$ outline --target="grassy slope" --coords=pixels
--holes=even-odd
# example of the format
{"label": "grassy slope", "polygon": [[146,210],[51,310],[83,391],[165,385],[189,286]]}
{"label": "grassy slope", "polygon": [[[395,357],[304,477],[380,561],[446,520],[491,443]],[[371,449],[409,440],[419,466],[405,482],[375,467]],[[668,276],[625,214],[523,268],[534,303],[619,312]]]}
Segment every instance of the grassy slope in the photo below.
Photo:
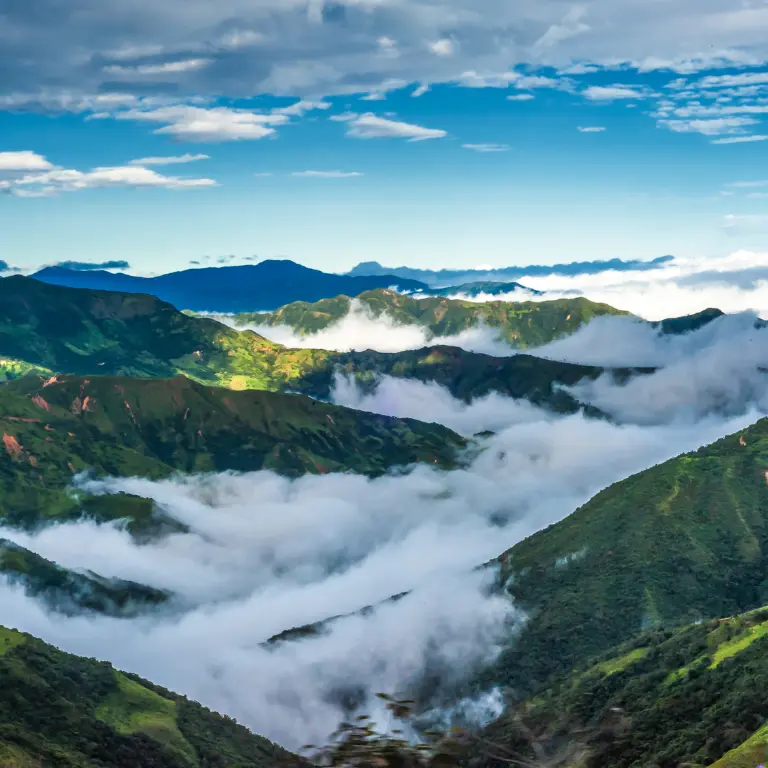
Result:
{"label": "grassy slope", "polygon": [[[416,324],[425,327],[435,336],[452,335],[481,324],[500,329],[502,337],[514,346],[524,349],[541,345],[573,332],[596,316],[627,314],[605,304],[598,304],[582,298],[537,302],[500,302],[477,303],[444,298],[439,296],[417,299],[385,289],[362,293],[357,299],[376,316],[385,314],[406,325]],[[265,314],[246,314],[237,316],[238,324],[288,325],[303,334],[315,332],[329,326],[347,314],[351,301],[349,297],[340,296],[311,304],[300,302],[290,304],[274,312]]]}
{"label": "grassy slope", "polygon": [[[75,472],[91,470],[98,474],[160,478],[177,471],[192,472],[271,469],[290,475],[348,470],[373,475],[420,460],[446,467],[454,466],[456,450],[466,444],[462,438],[440,425],[390,418],[318,402],[305,397],[256,391],[238,392],[200,385],[179,376],[173,379],[142,379],[62,376],[53,382],[30,376],[0,387],[0,428],[4,443],[0,456],[0,519],[27,527],[50,518],[70,518],[84,506],[65,491]],[[128,516],[148,524],[151,512],[142,500],[114,497],[86,502],[86,510],[99,517]]]}
{"label": "grassy slope", "polygon": [[294,758],[267,740],[252,734],[234,721],[211,712],[197,704],[133,676],[119,673],[108,664],[66,654],[32,637],[0,627],[0,767],[15,768],[48,765],[64,768],[109,768],[113,766],[132,766],[172,768],[220,767],[257,768],[295,764]]}
{"label": "grassy slope", "polygon": [[251,332],[238,332],[209,319],[192,317],[151,296],[64,288],[21,277],[11,277],[0,281],[0,376],[14,377],[31,366],[38,370],[82,374],[164,377],[182,374],[203,384],[223,386],[236,390],[296,391],[327,398],[336,368],[342,367],[367,379],[380,370],[396,376],[439,381],[464,400],[496,390],[519,397],[531,397],[534,401],[561,411],[574,411],[580,407],[571,397],[554,391],[558,384],[572,384],[584,377],[600,375],[602,369],[559,363],[523,356],[501,360],[456,349],[423,350],[386,355],[373,352],[342,354],[319,350],[287,349]]}
{"label": "grassy slope", "polygon": [[560,753],[562,760],[549,763],[594,768],[644,766],[675,768],[681,765],[723,768],[753,768],[768,759],[768,697],[768,610],[764,609],[722,620],[713,620],[681,629],[641,633],[627,643],[581,666],[496,722],[488,731],[492,739],[528,754],[532,735],[550,755]]}
{"label": "grassy slope", "polygon": [[699,451],[673,459],[609,487],[563,521],[524,540],[500,558],[509,593],[532,617],[517,643],[505,652],[494,675],[524,694],[544,683],[553,673],[561,673],[632,636],[643,627],[679,625],[699,619],[738,613],[768,602],[768,419],[763,419],[742,433],[727,437]]}

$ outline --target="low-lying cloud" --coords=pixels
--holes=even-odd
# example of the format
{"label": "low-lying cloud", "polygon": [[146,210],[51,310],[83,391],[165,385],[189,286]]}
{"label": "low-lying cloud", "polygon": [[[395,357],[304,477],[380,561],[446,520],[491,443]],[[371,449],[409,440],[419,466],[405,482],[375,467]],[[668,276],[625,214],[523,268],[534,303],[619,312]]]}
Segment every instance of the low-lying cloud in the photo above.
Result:
{"label": "low-lying cloud", "polygon": [[245,325],[235,326],[231,316],[213,315],[216,319],[240,330],[251,330],[275,342],[291,348],[325,349],[343,352],[373,350],[381,352],[397,352],[439,345],[457,346],[470,351],[499,356],[514,354],[514,350],[499,338],[497,331],[481,326],[470,328],[458,334],[447,336],[435,336],[426,328],[418,324],[403,324],[388,314],[375,315],[368,306],[353,298],[348,314],[326,328],[312,334],[300,334],[287,325]]}
{"label": "low-lying cloud", "polygon": [[[47,613],[41,605],[11,586],[0,587],[4,624],[26,630],[69,651],[102,658],[190,696],[291,747],[326,737],[343,713],[338,697],[355,696],[362,708],[377,712],[373,692],[405,693],[427,670],[441,674],[445,686],[460,682],[457,677],[490,660],[524,618],[508,601],[487,591],[492,573],[473,570],[526,536],[566,516],[602,488],[630,474],[744,426],[753,414],[732,420],[706,419],[696,424],[654,427],[622,426],[577,415],[556,418],[520,404],[506,404],[507,418],[496,417],[497,434],[467,468],[446,473],[421,465],[408,474],[371,479],[343,474],[286,479],[269,472],[209,475],[154,482],[140,479],[80,480],[83,489],[108,493],[125,491],[154,499],[159,508],[189,529],[149,543],[138,543],[117,526],[84,521],[50,527],[32,535],[5,529],[0,534],[59,563],[175,591],[176,599],[167,612],[122,620],[86,615],[71,617]],[[384,603],[370,615],[354,615],[333,623],[319,636],[266,649],[260,644],[284,630],[355,611],[410,589],[412,593],[401,601]],[[489,425],[490,416],[452,401],[466,433]],[[403,389],[399,409],[449,421],[450,399],[430,414]]]}

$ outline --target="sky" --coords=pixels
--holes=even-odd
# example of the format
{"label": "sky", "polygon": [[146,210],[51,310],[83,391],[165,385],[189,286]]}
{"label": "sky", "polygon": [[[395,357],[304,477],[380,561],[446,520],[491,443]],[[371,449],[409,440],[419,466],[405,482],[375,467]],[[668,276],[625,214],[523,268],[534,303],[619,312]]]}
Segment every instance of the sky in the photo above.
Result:
{"label": "sky", "polygon": [[127,261],[135,273],[154,274],[219,259],[288,258],[329,271],[343,271],[366,259],[393,265],[464,268],[611,258],[651,259],[666,253],[689,259],[717,257],[743,249],[768,250],[768,127],[768,4],[762,0],[585,0],[577,3],[560,0],[340,0],[165,0],[98,0],[14,2],[3,3],[0,52],[0,259],[27,270],[66,260]]}

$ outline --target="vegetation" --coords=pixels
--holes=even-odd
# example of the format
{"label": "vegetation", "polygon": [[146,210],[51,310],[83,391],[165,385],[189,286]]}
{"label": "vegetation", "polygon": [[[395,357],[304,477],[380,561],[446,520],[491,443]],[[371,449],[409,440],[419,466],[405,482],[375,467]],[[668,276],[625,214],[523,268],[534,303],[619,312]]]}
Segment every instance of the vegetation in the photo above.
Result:
{"label": "vegetation", "polygon": [[85,512],[100,519],[131,518],[135,532],[146,531],[162,523],[154,518],[149,501],[122,496],[82,498],[67,492],[74,473],[88,471],[98,475],[164,477],[176,471],[191,472],[269,469],[292,476],[350,470],[375,476],[397,466],[423,461],[443,467],[454,467],[465,440],[441,425],[391,418],[318,402],[303,396],[252,391],[236,392],[197,384],[179,376],[173,379],[137,379],[102,376],[90,377],[60,376],[45,380],[30,376],[0,387],[0,426],[4,444],[0,454],[0,521],[27,528],[51,519],[67,519]]}
{"label": "vegetation", "polygon": [[505,587],[517,604],[530,613],[530,621],[490,674],[493,681],[504,681],[519,697],[535,692],[555,674],[564,674],[586,660],[630,638],[642,628],[676,626],[724,615],[732,615],[768,603],[768,419],[763,419],[741,433],[724,438],[709,446],[666,462],[609,487],[564,520],[519,543],[500,558]]}
{"label": "vegetation", "polygon": [[578,764],[586,768],[627,768],[640,765],[674,768],[681,765],[723,768],[753,768],[768,759],[768,700],[765,695],[768,685],[768,610],[762,609],[728,619],[712,620],[676,630],[646,631],[625,644],[557,679],[533,699],[513,707],[488,729],[486,737],[527,758],[549,766],[572,765],[576,761],[557,759],[558,752],[579,757]]}
{"label": "vegetation", "polygon": [[103,768],[135,766],[163,768],[271,768],[282,765],[296,766],[299,760],[268,740],[254,735],[230,718],[220,716],[189,700],[153,685],[136,676],[119,673],[109,664],[64,653],[30,636],[0,627],[0,767],[55,766],[59,768]]}
{"label": "vegetation", "polygon": [[[601,368],[554,362],[526,356],[499,359],[454,348],[439,347],[393,354],[366,352],[344,354],[320,350],[288,349],[249,331],[239,332],[208,318],[192,317],[151,296],[65,288],[18,276],[0,280],[0,354],[15,365],[46,372],[164,378],[181,374],[199,383],[239,390],[256,389],[302,393],[321,398],[329,397],[335,373],[342,369],[370,387],[380,373],[442,383],[456,396],[466,400],[496,391],[516,397],[526,397],[540,405],[562,412],[576,412],[582,405],[558,388],[602,374]],[[627,377],[631,371],[615,371],[617,377]]]}
{"label": "vegetation", "polygon": [[[440,295],[416,298],[386,289],[379,289],[361,294],[355,299],[375,316],[388,316],[399,324],[423,326],[433,336],[453,335],[482,324],[500,331],[501,337],[517,348],[523,349],[539,346],[571,333],[595,317],[603,315],[623,315],[627,314],[605,304],[598,304],[582,298],[535,302],[505,302],[499,301],[480,303],[446,298]],[[303,302],[292,303],[266,315],[256,313],[236,315],[236,325],[254,324],[267,326],[286,325],[303,334],[311,334],[338,322],[350,311],[352,299],[347,296],[339,296],[310,304]]]}

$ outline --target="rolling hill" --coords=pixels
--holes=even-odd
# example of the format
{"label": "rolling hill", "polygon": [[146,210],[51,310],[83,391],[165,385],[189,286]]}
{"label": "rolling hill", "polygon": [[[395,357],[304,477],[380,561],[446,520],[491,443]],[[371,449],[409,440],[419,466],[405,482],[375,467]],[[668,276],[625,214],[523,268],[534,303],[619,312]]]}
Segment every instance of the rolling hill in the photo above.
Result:
{"label": "rolling hill", "polygon": [[0,424],[4,445],[0,457],[0,521],[28,528],[46,520],[73,518],[83,511],[102,519],[129,517],[141,531],[158,523],[147,501],[122,496],[79,499],[66,492],[75,473],[85,471],[118,476],[164,477],[176,471],[187,472],[270,469],[293,477],[307,472],[354,471],[375,476],[397,466],[423,461],[445,467],[454,466],[465,440],[441,425],[391,418],[318,402],[307,397],[256,391],[237,392],[199,385],[184,378],[160,379],[61,376],[45,379],[29,376],[0,386]]}
{"label": "rolling hill", "polygon": [[[403,325],[418,325],[426,329],[433,336],[454,335],[473,327],[484,325],[499,330],[501,337],[515,347],[522,349],[539,346],[572,333],[596,316],[628,314],[607,305],[595,303],[583,298],[561,299],[552,301],[504,302],[499,301],[479,303],[434,296],[415,298],[384,289],[361,293],[354,301],[375,316],[386,316]],[[326,328],[339,321],[349,313],[353,305],[350,296],[339,296],[312,304],[300,302],[287,305],[271,313],[246,313],[235,316],[235,325],[242,326],[250,324],[268,326],[286,325],[301,334],[310,334]]]}
{"label": "rolling hill", "polygon": [[117,671],[110,664],[67,654],[28,635],[0,627],[0,765],[10,768],[32,768],[38,766],[57,766],[61,768],[105,768],[135,766],[150,768],[275,768],[279,766],[296,766],[301,760],[266,739],[254,735],[231,719],[214,713],[198,704],[134,676]]}
{"label": "rolling hill", "polygon": [[538,404],[571,413],[582,406],[558,387],[601,375],[603,369],[549,361],[523,355],[500,359],[452,348],[436,348],[390,354],[370,352],[344,354],[320,350],[284,348],[250,331],[238,332],[211,319],[191,316],[152,296],[51,286],[23,276],[0,279],[0,379],[16,378],[28,372],[151,377],[171,377],[181,374],[197,382],[239,390],[295,391],[321,398],[328,398],[336,371],[342,370],[369,382],[379,373],[442,383],[456,396],[467,400],[495,390],[518,397],[529,397]]}
{"label": "rolling hill", "polygon": [[343,293],[357,294],[367,290],[396,286],[404,290],[417,290],[427,288],[424,284],[414,280],[386,275],[360,276],[346,276],[326,273],[305,267],[288,260],[267,260],[255,265],[203,268],[191,269],[148,278],[99,270],[78,271],[59,267],[49,267],[34,273],[33,277],[42,282],[61,286],[127,292],[152,295],[177,307],[199,311],[236,312],[270,310],[295,301],[313,302]]}

